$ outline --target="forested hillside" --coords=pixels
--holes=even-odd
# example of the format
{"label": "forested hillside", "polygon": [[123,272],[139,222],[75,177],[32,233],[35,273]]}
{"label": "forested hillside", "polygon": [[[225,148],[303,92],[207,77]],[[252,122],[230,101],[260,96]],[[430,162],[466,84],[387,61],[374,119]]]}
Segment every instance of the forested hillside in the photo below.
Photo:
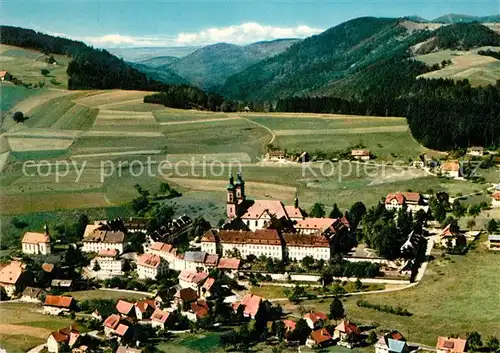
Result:
{"label": "forested hillside", "polygon": [[127,64],[148,76],[151,79],[164,83],[176,85],[177,84],[187,84],[190,82],[179,75],[167,66],[153,67],[143,64],[139,63],[135,63],[129,62]]}

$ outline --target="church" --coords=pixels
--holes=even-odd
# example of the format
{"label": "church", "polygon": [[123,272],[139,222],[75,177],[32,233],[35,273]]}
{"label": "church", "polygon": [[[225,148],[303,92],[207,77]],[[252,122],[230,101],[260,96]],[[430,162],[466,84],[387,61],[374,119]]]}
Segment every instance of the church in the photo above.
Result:
{"label": "church", "polygon": [[246,198],[245,191],[245,184],[241,172],[238,172],[236,182],[231,174],[227,188],[227,224],[239,224],[246,227],[251,231],[267,228],[274,216],[276,220],[285,221],[299,221],[305,219],[305,213],[299,208],[297,194],[293,206],[285,206],[281,201],[275,200],[251,200]]}

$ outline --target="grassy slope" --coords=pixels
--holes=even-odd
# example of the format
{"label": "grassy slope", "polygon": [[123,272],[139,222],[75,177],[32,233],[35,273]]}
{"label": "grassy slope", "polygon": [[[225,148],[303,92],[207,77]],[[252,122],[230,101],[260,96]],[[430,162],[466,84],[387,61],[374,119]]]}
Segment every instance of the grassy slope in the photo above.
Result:
{"label": "grassy slope", "polygon": [[[485,237],[482,237],[477,249],[464,256],[451,256],[448,261],[436,253],[436,259],[432,261],[421,284],[411,289],[385,294],[348,298],[344,303],[348,317],[358,322],[367,323],[377,323],[385,329],[398,329],[411,341],[434,346],[438,335],[459,334],[463,337],[466,332],[479,331],[484,338],[490,335],[500,336],[500,303],[496,295],[500,290],[500,273],[498,269],[498,262],[500,254],[485,251]],[[364,299],[374,303],[403,307],[414,314],[408,318],[384,313],[369,309],[356,307],[355,301],[359,299]],[[319,310],[328,310],[329,301],[325,302],[310,301],[303,303],[306,307],[312,306]]]}

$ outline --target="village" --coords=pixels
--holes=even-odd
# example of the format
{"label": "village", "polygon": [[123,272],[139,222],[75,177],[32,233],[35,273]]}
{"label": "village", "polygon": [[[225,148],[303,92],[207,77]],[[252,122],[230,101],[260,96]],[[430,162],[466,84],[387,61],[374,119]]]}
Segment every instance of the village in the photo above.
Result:
{"label": "village", "polygon": [[[423,278],[432,248],[440,248],[452,254],[464,254],[480,235],[482,231],[462,231],[453,217],[436,216],[441,208],[451,207],[456,214],[462,212],[459,201],[451,203],[446,194],[424,195],[417,192],[394,191],[385,196],[376,208],[369,210],[358,204],[344,213],[334,209],[328,218],[318,206],[308,213],[302,208],[297,194],[293,205],[284,205],[280,200],[253,200],[247,197],[242,173],[238,172],[235,179],[231,174],[226,189],[226,221],[217,227],[206,225],[200,228],[199,222],[183,214],[150,232],[147,219],[133,218],[87,221],[80,241],[70,244],[62,258],[58,256],[47,226],[44,233],[27,231],[21,238],[22,257],[14,258],[0,270],[0,280],[3,300],[38,304],[45,315],[70,317],[75,323],[51,333],[40,351],[59,353],[109,352],[126,353],[149,352],[151,338],[157,341],[195,330],[224,329],[228,331],[220,336],[220,345],[243,351],[257,342],[275,345],[277,353],[283,347],[323,348],[334,345],[350,348],[369,347],[377,353],[404,353],[426,347],[406,341],[402,333],[395,330],[379,334],[351,321],[340,299],[354,288],[355,292],[371,291],[370,283],[383,292],[385,285],[411,286]],[[330,312],[308,311],[298,316],[284,310],[278,298],[268,298],[251,292],[259,286],[259,282],[286,286],[287,301],[297,303],[306,298],[324,298],[331,301]],[[75,290],[94,290],[99,287],[145,294],[142,299],[134,301],[119,299],[110,303],[97,300],[77,300],[70,294]],[[378,217],[396,221],[399,240],[394,238],[390,244],[378,245],[365,234],[362,242],[359,233],[376,226]],[[436,352],[441,353],[462,353],[467,351],[469,337],[447,337],[448,332],[436,332]],[[500,235],[496,224],[488,228],[488,246],[491,251],[500,250]],[[404,316],[412,314],[399,307],[384,306],[374,308]],[[491,195],[491,208],[500,208],[500,191],[498,185]],[[189,246],[180,251],[176,246],[179,239],[188,237]],[[358,306],[373,307],[372,303],[360,300]],[[190,237],[194,227],[199,235]]]}

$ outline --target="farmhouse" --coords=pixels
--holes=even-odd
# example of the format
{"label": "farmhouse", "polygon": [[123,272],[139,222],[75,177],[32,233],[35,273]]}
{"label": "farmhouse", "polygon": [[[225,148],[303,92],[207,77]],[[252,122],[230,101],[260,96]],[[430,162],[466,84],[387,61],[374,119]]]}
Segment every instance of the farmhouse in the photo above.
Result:
{"label": "farmhouse", "polygon": [[457,338],[440,337],[438,339],[436,346],[437,353],[463,353],[467,351],[467,341],[463,339]]}
{"label": "farmhouse", "polygon": [[217,268],[221,270],[229,271],[228,274],[230,276],[234,276],[237,272],[240,266],[241,260],[236,258],[221,258],[218,263]]}
{"label": "farmhouse", "polygon": [[363,149],[355,149],[351,151],[351,155],[354,159],[363,160],[370,160],[370,154],[369,150]]}
{"label": "farmhouse", "polygon": [[241,173],[238,173],[236,182],[231,174],[226,190],[227,194],[226,205],[228,221],[240,220],[247,228],[253,231],[259,229],[265,228],[270,223],[273,218],[287,220],[297,220],[303,218],[303,213],[298,206],[298,199],[296,198],[293,207],[286,208],[281,201],[273,200],[251,200],[246,198],[245,191],[245,183]]}
{"label": "farmhouse", "polygon": [[483,156],[484,152],[484,147],[477,146],[475,147],[469,147],[467,150],[467,155],[476,156]]}
{"label": "farmhouse", "polygon": [[123,274],[122,270],[123,262],[122,260],[117,258],[118,254],[118,250],[114,249],[103,249],[98,252],[97,256],[92,259],[89,266],[91,270],[97,272],[99,278],[104,279],[122,275]]}
{"label": "farmhouse", "polygon": [[285,160],[285,152],[280,150],[275,150],[277,151],[270,151],[266,154],[266,158],[267,160],[276,161],[280,161]]}
{"label": "farmhouse", "polygon": [[489,250],[496,251],[500,251],[500,234],[490,234],[488,237],[488,246]]}
{"label": "farmhouse", "polygon": [[139,301],[134,304],[135,311],[135,315],[138,320],[145,320],[150,318],[153,313],[156,309],[156,302],[152,299],[145,299]]}
{"label": "farmhouse", "polygon": [[0,72],[0,81],[10,81],[12,76],[8,73],[8,71],[3,70],[1,71]]}
{"label": "farmhouse", "polygon": [[112,314],[107,318],[106,319],[103,324],[104,328],[104,331],[105,335],[109,337],[113,333],[120,323],[121,318],[120,315],[116,314]]}
{"label": "farmhouse", "polygon": [[385,208],[388,210],[397,210],[401,209],[406,206],[408,212],[416,212],[421,209],[428,211],[428,206],[425,205],[423,198],[421,194],[416,192],[397,192],[395,193],[390,193],[386,196],[385,203]]}
{"label": "farmhouse", "polygon": [[307,218],[297,220],[294,226],[297,231],[302,234],[308,235],[309,234],[315,234],[315,233],[323,235],[328,236],[334,235],[338,231],[344,227],[344,225],[340,219],[326,218]]}
{"label": "farmhouse", "polygon": [[182,288],[175,293],[174,298],[174,304],[178,309],[187,308],[187,306],[198,299],[198,295],[196,291],[194,289],[190,288]]}
{"label": "farmhouse", "polygon": [[67,328],[64,328],[57,331],[51,332],[47,339],[47,348],[48,352],[58,353],[60,348],[61,344],[66,344],[70,347],[73,347],[77,342],[80,335],[79,331],[75,325],[71,325]]}
{"label": "farmhouse", "polygon": [[209,312],[209,308],[207,302],[203,300],[198,300],[198,301],[191,303],[188,311],[182,311],[181,313],[182,315],[187,317],[190,321],[195,322],[196,322],[200,319],[207,316]]}
{"label": "farmhouse", "polygon": [[445,227],[440,235],[440,240],[441,246],[446,248],[449,247],[454,247],[461,241],[465,241],[465,237],[459,232],[457,232],[451,229],[451,225],[449,225]]}
{"label": "farmhouse", "polygon": [[99,252],[100,250],[115,249],[120,253],[123,253],[125,240],[125,234],[121,231],[117,231],[111,230],[110,226],[101,222],[96,222],[91,225],[87,225],[84,234],[82,252]]}
{"label": "farmhouse", "polygon": [[22,239],[22,250],[24,254],[35,254],[35,255],[39,254],[46,255],[51,253],[50,244],[50,238],[46,227],[45,233],[30,232],[26,232]]}
{"label": "farmhouse", "polygon": [[393,331],[382,336],[374,345],[375,349],[375,353],[407,353],[409,350],[409,348],[405,341],[404,337],[397,331]]}
{"label": "farmhouse", "polygon": [[1,268],[0,273],[0,286],[3,287],[7,296],[11,297],[23,290],[30,279],[30,274],[25,270],[25,266],[22,262],[13,260],[8,264]]}
{"label": "farmhouse", "polygon": [[44,306],[44,313],[52,315],[58,315],[64,312],[69,312],[72,308],[74,301],[72,297],[68,296],[47,295],[45,299]]}
{"label": "farmhouse", "polygon": [[118,312],[119,313],[124,317],[133,317],[135,313],[134,304],[121,299],[119,300],[118,300],[116,305],[115,307]]}
{"label": "farmhouse", "polygon": [[461,171],[460,164],[458,160],[455,160],[451,161],[447,161],[442,164],[440,168],[442,174],[449,177],[454,178],[459,178],[461,175]]}
{"label": "farmhouse", "polygon": [[240,302],[233,303],[233,309],[235,313],[237,312],[239,307],[243,307],[243,314],[245,317],[249,317],[254,320],[259,309],[262,302],[263,302],[263,298],[259,296],[255,295],[251,293],[247,293]]}
{"label": "farmhouse", "polygon": [[311,256],[316,259],[322,259],[326,261],[330,260],[331,256],[331,248],[330,241],[323,235],[311,235],[305,236],[301,234],[291,233],[284,233],[283,237],[286,244],[286,257],[292,260],[299,261],[307,256]]}
{"label": "farmhouse", "polygon": [[309,327],[313,330],[324,327],[325,323],[327,322],[328,318],[326,314],[321,312],[312,312],[305,314],[303,317],[304,319],[307,323]]}
{"label": "farmhouse", "polygon": [[182,270],[178,277],[181,288],[191,288],[197,291],[198,295],[200,294],[200,291],[203,284],[208,277],[208,273],[204,272],[199,272],[195,270],[191,270]]}
{"label": "farmhouse", "polygon": [[500,207],[500,191],[498,190],[494,192],[491,197],[492,197],[492,207],[496,208],[499,207]]}
{"label": "farmhouse", "polygon": [[142,254],[137,260],[137,270],[138,278],[143,279],[156,279],[160,275],[164,273],[168,268],[168,263],[158,256],[153,254]]}

